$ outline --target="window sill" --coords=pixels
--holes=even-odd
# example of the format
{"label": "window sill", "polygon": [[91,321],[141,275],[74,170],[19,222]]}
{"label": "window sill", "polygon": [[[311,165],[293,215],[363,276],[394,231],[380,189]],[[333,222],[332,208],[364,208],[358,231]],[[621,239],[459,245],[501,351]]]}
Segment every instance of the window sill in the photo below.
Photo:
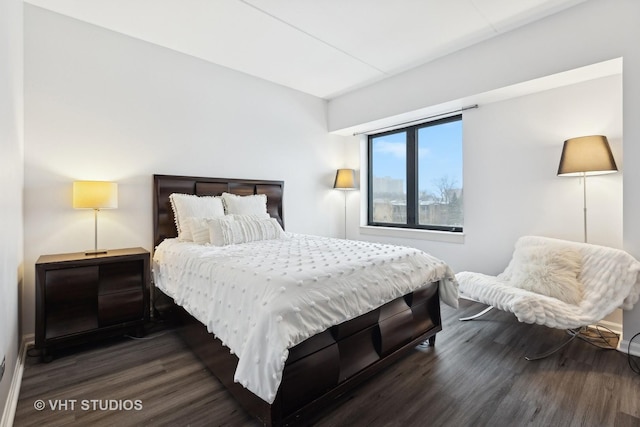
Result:
{"label": "window sill", "polygon": [[456,243],[463,244],[465,236],[464,233],[430,230],[425,230],[401,228],[373,226],[360,226],[360,233],[364,235],[370,235],[413,239],[452,243]]}

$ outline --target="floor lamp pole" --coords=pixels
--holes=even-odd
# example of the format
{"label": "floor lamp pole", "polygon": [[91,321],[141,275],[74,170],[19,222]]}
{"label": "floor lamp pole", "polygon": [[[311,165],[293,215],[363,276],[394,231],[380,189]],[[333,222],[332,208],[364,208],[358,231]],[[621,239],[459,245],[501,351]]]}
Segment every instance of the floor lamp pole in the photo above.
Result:
{"label": "floor lamp pole", "polygon": [[343,191],[344,195],[344,239],[348,238],[347,237],[347,195],[347,191]]}
{"label": "floor lamp pole", "polygon": [[583,172],[583,205],[584,227],[584,242],[587,243],[587,217],[586,190],[586,178],[587,180],[586,172]]}

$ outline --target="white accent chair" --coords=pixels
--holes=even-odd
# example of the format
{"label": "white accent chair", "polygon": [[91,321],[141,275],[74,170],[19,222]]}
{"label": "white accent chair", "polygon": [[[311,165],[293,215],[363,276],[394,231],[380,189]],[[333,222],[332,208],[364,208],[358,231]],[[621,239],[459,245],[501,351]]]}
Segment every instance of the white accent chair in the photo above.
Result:
{"label": "white accent chair", "polygon": [[[640,297],[640,262],[624,251],[608,247],[536,236],[524,236],[517,241],[512,259],[503,273],[493,276],[471,272],[461,272],[456,275],[461,296],[490,306],[476,315],[460,319],[465,321],[476,319],[494,308],[513,313],[520,322],[543,325],[553,328],[566,329],[571,338],[556,348],[535,357],[527,357],[527,361],[546,357],[563,347],[576,337],[586,326],[595,324],[619,307],[626,310],[631,309]],[[561,287],[572,286],[572,280],[578,287],[578,294],[570,290],[569,295],[550,296]],[[543,288],[541,295],[535,283],[551,285]],[[563,256],[572,253],[574,258]]]}

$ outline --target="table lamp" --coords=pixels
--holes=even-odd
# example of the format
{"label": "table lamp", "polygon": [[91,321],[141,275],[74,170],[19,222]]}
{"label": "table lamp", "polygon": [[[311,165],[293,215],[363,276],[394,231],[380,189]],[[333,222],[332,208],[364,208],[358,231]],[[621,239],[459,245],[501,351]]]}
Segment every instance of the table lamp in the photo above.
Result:
{"label": "table lamp", "polygon": [[84,255],[95,255],[107,253],[107,250],[98,250],[97,239],[98,241],[98,212],[102,209],[113,209],[118,207],[118,194],[117,183],[101,181],[75,181],[73,184],[73,207],[79,209],[94,209],[94,249],[86,251]]}

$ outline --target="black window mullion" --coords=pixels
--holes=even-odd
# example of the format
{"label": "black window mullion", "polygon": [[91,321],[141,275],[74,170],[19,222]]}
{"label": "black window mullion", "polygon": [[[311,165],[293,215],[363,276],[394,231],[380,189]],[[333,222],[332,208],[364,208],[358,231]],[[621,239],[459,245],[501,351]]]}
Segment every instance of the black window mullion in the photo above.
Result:
{"label": "black window mullion", "polygon": [[417,192],[418,170],[417,141],[416,135],[418,130],[414,127],[407,129],[406,135],[407,137],[406,145],[407,153],[407,166],[406,164],[407,176],[406,182],[407,188],[407,225],[417,225],[418,199]]}
{"label": "black window mullion", "polygon": [[374,224],[373,217],[373,138],[370,134],[368,137],[368,192],[368,224]]}

